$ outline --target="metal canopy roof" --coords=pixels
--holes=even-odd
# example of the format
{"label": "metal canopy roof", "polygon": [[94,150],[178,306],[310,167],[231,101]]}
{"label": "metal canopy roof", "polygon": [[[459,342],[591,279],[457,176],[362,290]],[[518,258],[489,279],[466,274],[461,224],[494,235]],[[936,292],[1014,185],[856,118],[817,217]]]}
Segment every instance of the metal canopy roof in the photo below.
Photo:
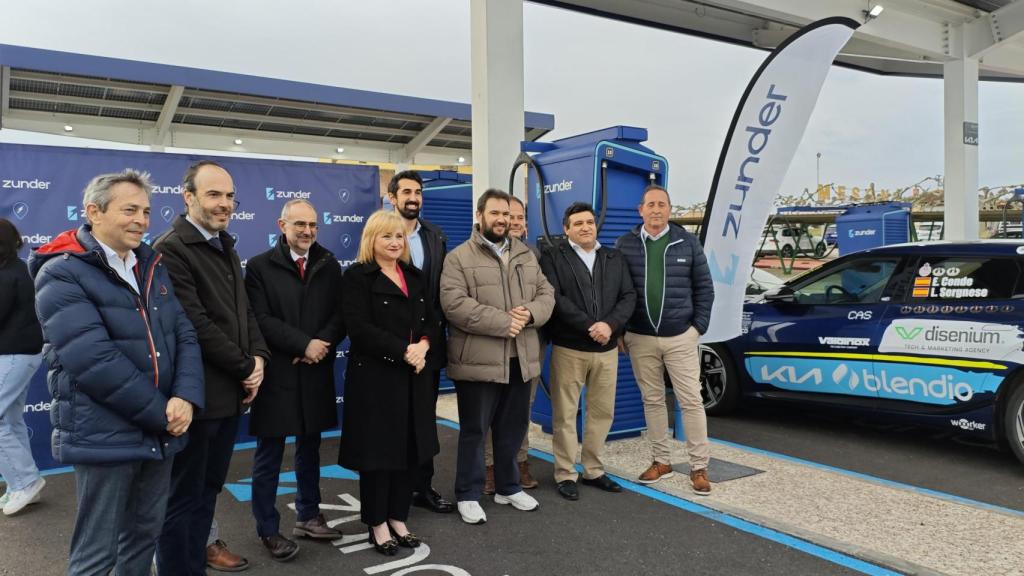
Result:
{"label": "metal canopy roof", "polygon": [[[63,134],[65,124],[74,127],[74,134],[135,144],[236,150],[234,137],[259,145],[246,151],[328,157],[340,146],[346,148],[346,157],[409,164],[418,156],[427,164],[435,156],[450,160],[455,156],[468,156],[471,149],[471,106],[463,104],[236,74],[4,45],[0,45],[0,105],[2,127]],[[535,140],[555,127],[552,114],[525,113],[524,139]]]}
{"label": "metal canopy roof", "polygon": [[772,49],[801,27],[813,21],[830,16],[846,16],[864,23],[868,7],[884,6],[883,14],[861,26],[836,60],[837,65],[888,75],[942,77],[943,63],[964,56],[980,58],[979,75],[982,80],[1024,81],[1024,0],[638,0],[531,0],[537,3],[608,17],[629,22],[768,50]]}

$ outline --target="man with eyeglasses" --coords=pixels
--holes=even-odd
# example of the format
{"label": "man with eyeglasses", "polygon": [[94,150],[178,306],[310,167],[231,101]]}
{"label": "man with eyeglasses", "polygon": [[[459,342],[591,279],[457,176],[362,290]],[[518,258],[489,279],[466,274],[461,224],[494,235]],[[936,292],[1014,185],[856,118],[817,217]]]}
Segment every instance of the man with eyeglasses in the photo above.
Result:
{"label": "man with eyeglasses", "polygon": [[249,564],[245,559],[230,552],[222,541],[218,540],[208,548],[207,543],[217,499],[226,478],[241,414],[257,396],[264,377],[264,366],[270,356],[247,296],[239,258],[232,238],[226,231],[236,204],[234,183],[229,173],[215,162],[204,160],[191,165],[183,178],[182,191],[187,213],[174,220],[171,229],[154,242],[154,248],[161,253],[179,299],[198,335],[206,384],[205,407],[193,423],[188,444],[175,458],[171,479],[171,490],[164,527],[158,546],[157,563],[160,575],[204,576],[209,556],[211,568],[232,571],[244,570]]}
{"label": "man with eyeglasses", "polygon": [[326,541],[342,538],[341,532],[328,526],[319,508],[320,433],[337,426],[334,366],[337,345],[346,336],[341,314],[342,272],[336,256],[317,242],[317,212],[309,200],[290,200],[283,206],[278,224],[281,234],[275,247],[250,259],[246,268],[246,287],[256,318],[276,361],[267,366],[263,387],[250,412],[249,433],[258,438],[253,467],[252,508],[258,534],[274,560],[287,561],[298,552],[298,545],[280,534],[280,515],[275,505],[286,436],[295,436],[294,468],[297,482],[295,505],[297,516],[291,535]]}
{"label": "man with eyeglasses", "polygon": [[[437,334],[446,334],[445,318],[440,304],[439,291],[442,266],[447,254],[447,237],[440,228],[420,216],[423,203],[423,180],[417,171],[407,170],[396,173],[389,182],[388,189],[389,200],[405,223],[412,262],[428,279],[426,292],[429,304],[434,307],[434,316],[437,320]],[[432,487],[434,468],[432,458],[416,469],[412,480],[413,492],[413,505],[439,513],[452,513],[456,507]],[[435,404],[438,395],[441,369],[445,366],[447,357],[446,343],[443,337],[440,342],[432,345],[429,352],[427,369],[432,370]]]}

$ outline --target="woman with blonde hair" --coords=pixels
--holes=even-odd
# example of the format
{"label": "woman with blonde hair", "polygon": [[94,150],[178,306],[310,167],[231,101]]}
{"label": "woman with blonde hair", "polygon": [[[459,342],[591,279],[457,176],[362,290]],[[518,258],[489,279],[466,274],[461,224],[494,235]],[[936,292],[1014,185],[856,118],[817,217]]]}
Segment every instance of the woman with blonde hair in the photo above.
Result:
{"label": "woman with blonde hair", "polygon": [[425,301],[425,280],[410,260],[403,219],[392,211],[377,211],[367,221],[363,230],[356,262],[347,269],[343,278],[343,313],[350,341],[350,348],[346,373],[339,464],[360,473],[361,519],[369,528],[369,537],[377,552],[393,556],[400,546],[416,548],[421,542],[406,526],[411,500],[411,472],[439,451],[433,402],[433,385],[430,370],[425,369],[431,341],[443,336],[431,333],[432,309]]}

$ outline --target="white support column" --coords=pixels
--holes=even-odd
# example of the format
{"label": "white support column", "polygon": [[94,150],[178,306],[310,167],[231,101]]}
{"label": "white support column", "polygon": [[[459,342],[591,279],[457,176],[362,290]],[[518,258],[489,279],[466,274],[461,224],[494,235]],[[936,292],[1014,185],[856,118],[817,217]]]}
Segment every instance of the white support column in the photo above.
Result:
{"label": "white support column", "polygon": [[473,189],[474,204],[487,188],[507,188],[510,168],[519,152],[519,146],[524,136],[523,23],[523,0],[471,0],[472,125]]}
{"label": "white support column", "polygon": [[[964,240],[977,239],[979,235],[978,170],[978,59],[967,57],[960,50],[960,58],[944,63],[944,140],[945,144],[944,179],[944,238],[951,240]],[[962,44],[953,40],[952,45]]]}

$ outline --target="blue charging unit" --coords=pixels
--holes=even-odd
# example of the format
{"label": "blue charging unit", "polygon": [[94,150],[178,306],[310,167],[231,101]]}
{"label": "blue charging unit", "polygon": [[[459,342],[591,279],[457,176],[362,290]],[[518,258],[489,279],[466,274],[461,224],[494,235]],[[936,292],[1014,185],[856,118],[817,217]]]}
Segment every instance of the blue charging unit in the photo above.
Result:
{"label": "blue charging unit", "polygon": [[839,254],[843,255],[871,248],[906,242],[910,241],[911,207],[909,203],[901,202],[884,203],[852,206],[836,218]]}
{"label": "blue charging unit", "polygon": [[[468,240],[472,232],[474,212],[472,205],[472,175],[447,170],[419,171],[423,181],[424,200],[421,212],[422,217],[441,228],[447,236],[447,248],[451,250]],[[440,378],[440,389],[441,393],[454,392],[454,383],[446,376],[446,371],[442,370]]]}
{"label": "blue charging unit", "polygon": [[[617,238],[641,222],[638,209],[643,190],[650,184],[667,185],[668,165],[666,159],[641,144],[647,139],[647,129],[625,126],[617,126],[546,143],[522,142],[522,154],[515,165],[529,164],[527,213],[529,236],[541,247],[547,234],[556,239],[563,237],[562,214],[571,203],[580,201],[590,203],[594,208],[600,229],[598,238],[602,245],[613,246]],[[615,412],[609,439],[638,435],[645,427],[643,404],[628,357],[620,354],[619,358]],[[551,406],[549,390],[542,386],[535,398],[530,418],[551,433]],[[586,405],[584,393],[576,429],[582,435]],[[549,382],[549,363],[546,359],[542,381]]]}

